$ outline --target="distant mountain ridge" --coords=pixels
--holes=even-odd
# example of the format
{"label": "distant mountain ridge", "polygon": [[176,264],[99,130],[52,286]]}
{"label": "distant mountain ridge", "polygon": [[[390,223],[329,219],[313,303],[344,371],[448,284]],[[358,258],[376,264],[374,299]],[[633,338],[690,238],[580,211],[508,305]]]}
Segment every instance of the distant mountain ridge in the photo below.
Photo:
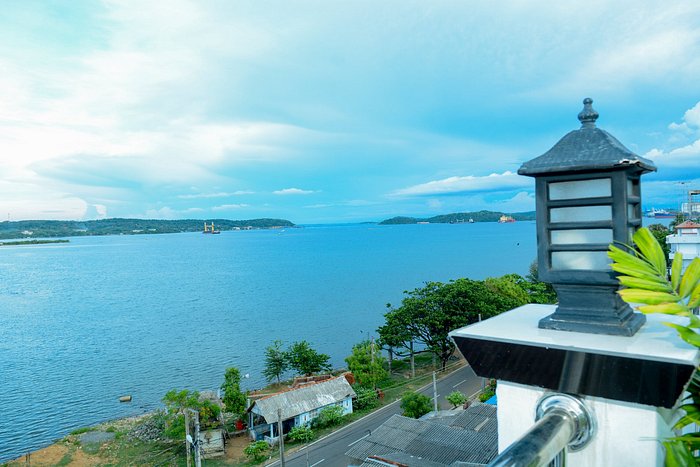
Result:
{"label": "distant mountain ridge", "polygon": [[[42,220],[10,221],[0,222],[0,239],[15,238],[65,237],[74,236],[154,234],[204,231],[204,220],[195,219],[173,220],[141,219],[113,218],[107,219],[84,221],[64,221]],[[205,220],[209,224],[214,223],[216,229],[221,231],[251,228],[252,229],[262,229],[288,227],[294,227],[295,223],[282,219],[263,218],[246,220],[212,219]]]}
{"label": "distant mountain ridge", "polygon": [[466,223],[471,219],[475,222],[496,222],[504,215],[513,217],[516,221],[535,220],[535,211],[512,213],[498,212],[483,210],[481,211],[456,213],[441,215],[428,218],[418,218],[401,216],[395,217],[381,221],[379,225],[415,224],[420,222],[437,223]]}

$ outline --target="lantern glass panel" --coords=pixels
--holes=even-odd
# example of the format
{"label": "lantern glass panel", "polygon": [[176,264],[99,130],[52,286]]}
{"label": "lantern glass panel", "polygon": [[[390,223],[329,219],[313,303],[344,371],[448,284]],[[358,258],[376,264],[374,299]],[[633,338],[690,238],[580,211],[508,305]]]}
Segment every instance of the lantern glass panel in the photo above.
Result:
{"label": "lantern glass panel", "polygon": [[636,219],[640,217],[638,213],[637,206],[639,205],[635,204],[628,204],[628,219]]}
{"label": "lantern glass panel", "polygon": [[587,198],[608,197],[612,196],[611,187],[611,178],[559,182],[549,182],[549,200],[563,200]]}
{"label": "lantern glass panel", "polygon": [[609,270],[611,261],[606,251],[561,251],[561,252],[551,252],[551,260],[552,270]]}
{"label": "lantern glass panel", "polygon": [[610,205],[602,205],[600,206],[586,206],[576,207],[554,208],[550,208],[550,223],[580,222],[611,221],[612,219],[612,209]]}
{"label": "lantern glass panel", "polygon": [[571,230],[551,230],[551,243],[555,245],[578,244],[609,244],[613,242],[613,233],[612,229],[575,229]]}

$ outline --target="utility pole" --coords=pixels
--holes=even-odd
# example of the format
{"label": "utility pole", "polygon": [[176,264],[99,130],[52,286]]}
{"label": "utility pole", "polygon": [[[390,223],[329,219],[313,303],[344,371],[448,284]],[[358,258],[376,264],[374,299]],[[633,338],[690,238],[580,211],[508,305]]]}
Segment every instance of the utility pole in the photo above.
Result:
{"label": "utility pole", "polygon": [[185,409],[184,413],[185,423],[185,431],[186,435],[185,440],[186,441],[187,467],[191,467],[191,439],[192,441],[190,430],[189,409]]}
{"label": "utility pole", "polygon": [[199,416],[199,412],[193,410],[194,415],[195,431],[195,467],[201,467],[201,456],[199,436],[200,428]]}
{"label": "utility pole", "polygon": [[283,467],[285,466],[284,451],[283,428],[281,416],[281,408],[278,408],[277,412],[278,416],[278,434],[280,454],[280,458],[281,466]]}
{"label": "utility pole", "polygon": [[437,392],[436,379],[436,372],[434,371],[432,377],[433,375],[433,390],[434,410],[434,411],[437,416],[438,408],[438,402],[437,398],[438,398]]}
{"label": "utility pole", "polygon": [[373,387],[376,391],[375,369],[374,368],[375,357],[374,342],[374,338],[372,335],[371,340],[370,346],[371,356],[371,370],[373,383]]}
{"label": "utility pole", "polygon": [[415,369],[414,350],[413,352],[414,346],[413,342],[411,339],[410,346],[410,355],[411,373],[411,377],[415,379]]}

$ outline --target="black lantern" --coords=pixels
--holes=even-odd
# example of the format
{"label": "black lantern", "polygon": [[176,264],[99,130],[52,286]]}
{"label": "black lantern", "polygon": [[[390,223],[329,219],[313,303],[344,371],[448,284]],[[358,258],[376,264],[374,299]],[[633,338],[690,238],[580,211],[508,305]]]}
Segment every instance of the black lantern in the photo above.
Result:
{"label": "black lantern", "polygon": [[552,283],[558,295],[559,303],[555,313],[539,321],[540,328],[603,334],[631,336],[645,323],[645,316],[634,312],[616,293],[619,286],[607,255],[608,244],[615,242],[630,244],[632,235],[641,225],[641,204],[640,175],[657,169],[653,162],[634,154],[611,135],[595,126],[598,114],[592,107],[592,100],[587,98],[578,117],[582,124],[581,128],[567,134],[545,154],[523,164],[517,173],[536,178],[536,196],[539,279]]}

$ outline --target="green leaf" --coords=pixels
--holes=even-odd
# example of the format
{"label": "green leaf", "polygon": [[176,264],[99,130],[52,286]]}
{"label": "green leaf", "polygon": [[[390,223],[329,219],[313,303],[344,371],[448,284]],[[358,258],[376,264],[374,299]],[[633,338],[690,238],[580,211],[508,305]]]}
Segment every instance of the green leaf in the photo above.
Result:
{"label": "green leaf", "polygon": [[679,291],[679,295],[683,298],[688,297],[695,288],[700,280],[700,258],[694,258],[690,264],[686,269],[681,280]]}
{"label": "green leaf", "polygon": [[677,330],[681,338],[688,343],[696,347],[700,347],[700,335],[687,326],[683,326],[672,323],[665,322],[664,324]]}
{"label": "green leaf", "polygon": [[642,271],[636,267],[632,266],[624,265],[620,263],[613,263],[611,266],[613,270],[619,273],[638,278],[649,280],[658,280],[659,276],[653,272]]}
{"label": "green leaf", "polygon": [[[632,268],[640,273],[654,277],[658,277],[659,275],[652,264],[647,261],[617,247],[610,245],[609,248],[608,255],[615,263],[628,268]],[[628,274],[631,275],[637,276],[634,274]]]}
{"label": "green leaf", "polygon": [[691,293],[690,295],[690,299],[688,304],[689,308],[694,308],[698,306],[700,306],[700,283],[698,283]]}
{"label": "green leaf", "polygon": [[669,440],[663,442],[666,451],[665,462],[665,466],[670,467],[685,467],[695,465],[695,460],[692,451],[683,443],[677,440]]}
{"label": "green leaf", "polygon": [[636,244],[644,258],[653,266],[659,275],[666,275],[666,260],[662,249],[658,242],[651,232],[646,228],[639,228],[633,236],[634,243]]}
{"label": "green leaf", "polygon": [[700,328],[700,318],[694,314],[690,314],[689,316],[690,320],[690,324],[688,326],[689,328],[693,328],[695,329]]}
{"label": "green leaf", "polygon": [[687,314],[689,310],[686,306],[681,304],[675,303],[663,303],[665,304],[650,305],[640,306],[639,309],[641,312],[649,314],[652,313],[659,313],[675,315],[682,314]]}
{"label": "green leaf", "polygon": [[645,279],[629,276],[618,276],[620,283],[626,287],[631,288],[669,293],[673,292],[667,280],[655,280]]}
{"label": "green leaf", "polygon": [[629,303],[641,303],[653,305],[657,304],[674,303],[678,302],[678,297],[674,294],[646,290],[634,289],[625,289],[618,291],[623,300]]}
{"label": "green leaf", "polygon": [[681,252],[676,252],[673,259],[671,270],[671,278],[673,290],[677,291],[680,283],[683,261],[683,256]]}

